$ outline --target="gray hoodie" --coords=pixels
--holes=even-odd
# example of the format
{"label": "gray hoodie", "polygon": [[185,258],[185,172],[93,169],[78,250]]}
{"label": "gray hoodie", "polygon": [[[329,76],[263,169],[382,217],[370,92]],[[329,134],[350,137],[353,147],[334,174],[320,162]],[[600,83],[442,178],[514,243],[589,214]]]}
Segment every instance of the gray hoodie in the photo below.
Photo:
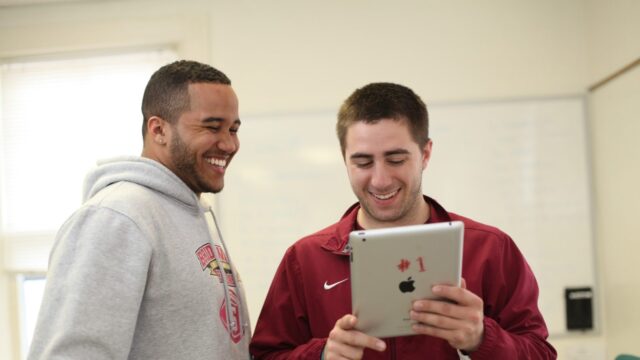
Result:
{"label": "gray hoodie", "polygon": [[250,338],[250,326],[240,279],[232,266],[216,225],[213,213],[177,176],[158,162],[141,157],[126,157],[103,162],[87,176],[83,205],[63,225],[57,235],[51,254],[45,292],[28,359],[249,359],[248,344]]}

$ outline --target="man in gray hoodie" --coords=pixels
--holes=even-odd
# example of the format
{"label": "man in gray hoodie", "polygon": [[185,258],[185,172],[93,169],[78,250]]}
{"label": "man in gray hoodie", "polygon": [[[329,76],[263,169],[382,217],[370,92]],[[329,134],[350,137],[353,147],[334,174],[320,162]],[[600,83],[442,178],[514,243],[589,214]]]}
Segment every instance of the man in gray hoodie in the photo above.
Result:
{"label": "man in gray hoodie", "polygon": [[250,328],[242,284],[226,249],[212,210],[199,196],[204,192],[217,193],[223,189],[226,169],[239,147],[238,132],[240,124],[237,98],[226,75],[210,66],[192,61],[178,61],[162,67],[151,76],[142,101],[144,146],[141,157],[120,158],[102,162],[86,177],[84,204],[61,226],[51,253],[46,288],[28,359],[248,359]]}

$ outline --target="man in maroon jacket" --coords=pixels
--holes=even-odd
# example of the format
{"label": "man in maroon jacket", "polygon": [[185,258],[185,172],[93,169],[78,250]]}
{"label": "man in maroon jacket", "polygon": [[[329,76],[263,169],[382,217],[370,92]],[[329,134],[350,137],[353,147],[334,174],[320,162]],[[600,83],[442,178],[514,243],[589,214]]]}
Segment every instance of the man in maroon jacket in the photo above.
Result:
{"label": "man in maroon jacket", "polygon": [[[548,331],[537,306],[538,288],[534,275],[512,239],[500,230],[447,211],[433,199],[422,195],[422,172],[427,168],[433,145],[428,135],[428,114],[425,104],[410,88],[390,83],[373,83],[357,90],[345,101],[338,114],[337,132],[350,183],[359,202],[350,207],[339,222],[300,240],[288,249],[276,273],[261,312],[250,347],[254,359],[460,359],[468,356],[475,360],[556,359],[556,352],[546,340]],[[434,286],[433,293],[451,301],[421,300],[413,302],[410,318],[415,320],[415,336],[378,339],[355,330],[356,317],[352,315],[349,279],[348,233],[353,230],[452,221],[461,220],[465,225],[462,276],[462,287]]]}

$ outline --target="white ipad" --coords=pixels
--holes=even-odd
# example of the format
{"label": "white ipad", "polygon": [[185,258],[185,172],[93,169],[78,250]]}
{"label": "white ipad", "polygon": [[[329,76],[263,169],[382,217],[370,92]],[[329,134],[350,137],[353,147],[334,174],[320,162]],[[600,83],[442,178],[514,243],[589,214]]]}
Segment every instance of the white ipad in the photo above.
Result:
{"label": "white ipad", "polygon": [[409,317],[409,313],[413,299],[435,298],[431,291],[432,285],[443,284],[460,286],[462,259],[464,224],[460,221],[438,223],[368,230],[352,231],[348,239],[351,250],[351,284],[353,313],[358,317],[357,329],[372,336],[381,337],[395,337],[415,334],[411,329],[412,322]]}

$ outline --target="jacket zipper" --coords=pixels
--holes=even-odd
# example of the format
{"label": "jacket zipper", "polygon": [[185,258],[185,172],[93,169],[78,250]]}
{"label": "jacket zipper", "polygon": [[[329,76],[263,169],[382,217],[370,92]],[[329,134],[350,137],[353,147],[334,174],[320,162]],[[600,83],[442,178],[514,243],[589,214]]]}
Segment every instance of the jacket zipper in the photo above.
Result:
{"label": "jacket zipper", "polygon": [[391,360],[396,360],[396,339],[390,339],[389,342],[390,347],[389,345],[390,350]]}

